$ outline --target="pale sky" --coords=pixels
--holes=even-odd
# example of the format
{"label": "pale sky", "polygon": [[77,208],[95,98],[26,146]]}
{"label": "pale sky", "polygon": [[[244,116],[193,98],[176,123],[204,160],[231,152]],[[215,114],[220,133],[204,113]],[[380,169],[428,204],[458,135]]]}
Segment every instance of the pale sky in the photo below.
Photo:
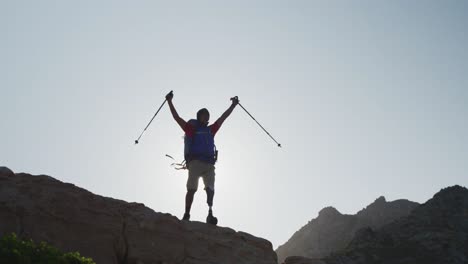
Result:
{"label": "pale sky", "polygon": [[[230,106],[229,98],[235,96],[284,147],[280,148],[238,107],[215,136],[220,155],[216,170],[215,214],[221,225],[269,239],[276,248],[327,206],[333,206],[343,213],[355,213],[383,194],[389,200],[404,198],[423,203],[441,188],[456,184],[467,186],[468,180],[468,89],[468,1],[212,1],[2,1],[0,5],[0,85],[1,93],[0,166],[6,166],[17,172],[49,175],[105,196],[143,203],[156,211],[183,217],[186,171],[179,172],[170,167],[169,154],[181,160],[183,156],[183,133],[171,117],[167,106],[160,112],[137,146],[133,144],[169,91],[174,90],[174,103],[183,119],[194,118],[197,110],[206,106],[211,112],[212,122]],[[196,195],[191,219],[204,221],[207,213],[206,196],[201,187]]]}

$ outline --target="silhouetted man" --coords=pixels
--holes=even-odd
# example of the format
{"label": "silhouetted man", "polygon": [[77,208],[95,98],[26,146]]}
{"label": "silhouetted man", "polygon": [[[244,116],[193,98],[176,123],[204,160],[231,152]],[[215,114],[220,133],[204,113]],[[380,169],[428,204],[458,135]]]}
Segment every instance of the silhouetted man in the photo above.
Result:
{"label": "silhouetted man", "polygon": [[214,124],[208,126],[210,115],[208,110],[205,107],[197,112],[197,118],[187,122],[179,116],[172,102],[173,94],[171,93],[166,96],[173,118],[185,132],[186,143],[185,158],[188,170],[187,190],[185,202],[185,212],[182,220],[190,220],[190,212],[195,193],[198,188],[198,180],[202,176],[207,196],[207,201],[209,208],[209,213],[205,222],[216,225],[217,223],[217,218],[213,216],[212,208],[215,189],[215,164],[217,157],[217,151],[215,150],[214,137],[223,123],[230,115],[239,102],[238,97],[231,98],[232,104]]}

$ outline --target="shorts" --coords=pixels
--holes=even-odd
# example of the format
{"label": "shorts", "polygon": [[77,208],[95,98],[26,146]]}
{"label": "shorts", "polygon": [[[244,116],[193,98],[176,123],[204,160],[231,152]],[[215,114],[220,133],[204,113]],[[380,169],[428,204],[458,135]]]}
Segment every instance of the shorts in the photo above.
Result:
{"label": "shorts", "polygon": [[198,190],[198,182],[200,177],[202,177],[204,182],[205,188],[209,188],[214,191],[215,175],[215,166],[212,164],[197,160],[192,160],[187,164],[188,171],[187,190]]}

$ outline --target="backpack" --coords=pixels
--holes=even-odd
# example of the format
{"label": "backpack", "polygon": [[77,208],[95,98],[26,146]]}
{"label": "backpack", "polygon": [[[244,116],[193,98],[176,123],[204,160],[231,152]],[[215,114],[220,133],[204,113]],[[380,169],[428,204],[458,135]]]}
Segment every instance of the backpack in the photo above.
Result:
{"label": "backpack", "polygon": [[195,159],[207,162],[213,164],[215,164],[217,160],[217,156],[218,152],[214,143],[214,136],[211,131],[210,127],[201,125],[198,120],[192,119],[187,122],[195,128],[195,132],[192,138],[185,135],[184,138],[184,156],[186,163],[189,163],[190,161]]}

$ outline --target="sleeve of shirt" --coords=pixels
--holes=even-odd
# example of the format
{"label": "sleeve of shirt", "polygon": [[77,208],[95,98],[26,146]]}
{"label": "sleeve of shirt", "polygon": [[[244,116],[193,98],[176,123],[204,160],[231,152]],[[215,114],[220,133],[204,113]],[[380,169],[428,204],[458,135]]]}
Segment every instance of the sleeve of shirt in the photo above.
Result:
{"label": "sleeve of shirt", "polygon": [[184,126],[184,131],[186,135],[187,136],[191,138],[192,138],[195,132],[195,127],[188,122],[187,123],[185,127]]}
{"label": "sleeve of shirt", "polygon": [[216,134],[220,128],[221,127],[218,122],[216,122],[210,126],[211,131],[213,135],[217,135]]}

